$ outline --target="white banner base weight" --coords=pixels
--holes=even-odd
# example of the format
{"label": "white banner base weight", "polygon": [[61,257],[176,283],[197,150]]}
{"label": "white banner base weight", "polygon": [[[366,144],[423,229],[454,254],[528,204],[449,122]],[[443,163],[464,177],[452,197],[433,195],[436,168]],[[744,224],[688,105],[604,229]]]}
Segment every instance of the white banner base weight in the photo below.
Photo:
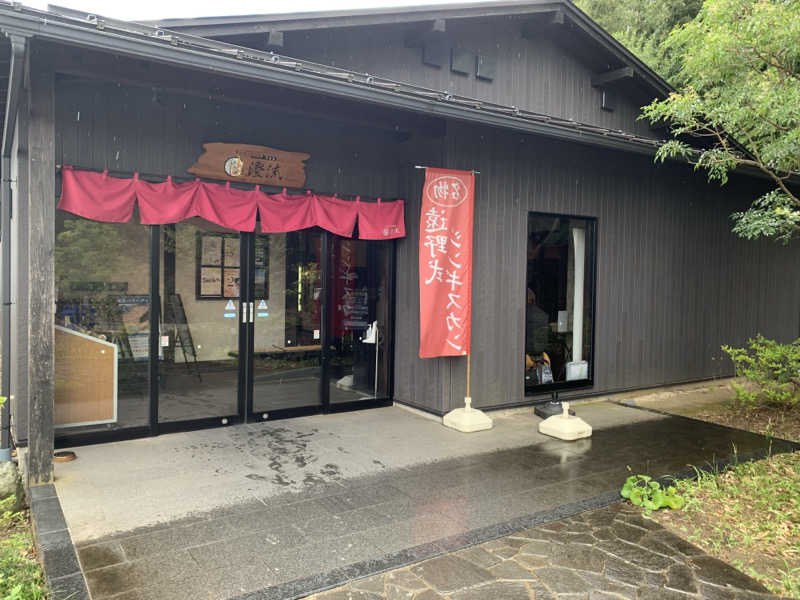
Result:
{"label": "white banner base weight", "polygon": [[451,411],[444,416],[442,421],[444,426],[454,429],[458,431],[467,433],[490,429],[493,427],[493,420],[482,411],[471,407],[471,397],[465,397],[465,406]]}
{"label": "white banner base weight", "polygon": [[563,414],[551,416],[540,422],[538,429],[540,433],[559,439],[569,441],[590,437],[592,433],[592,427],[578,417],[569,414],[569,402],[562,402]]}

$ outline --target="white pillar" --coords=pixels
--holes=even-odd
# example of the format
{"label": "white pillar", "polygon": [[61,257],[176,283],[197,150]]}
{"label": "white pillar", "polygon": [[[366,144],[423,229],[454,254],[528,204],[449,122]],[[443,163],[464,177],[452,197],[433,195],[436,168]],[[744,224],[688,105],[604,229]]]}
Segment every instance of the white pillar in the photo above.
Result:
{"label": "white pillar", "polygon": [[573,259],[574,263],[573,278],[574,276],[572,315],[572,361],[567,364],[566,380],[578,380],[588,378],[588,363],[582,359],[584,303],[585,257],[585,228],[571,227],[573,242]]}

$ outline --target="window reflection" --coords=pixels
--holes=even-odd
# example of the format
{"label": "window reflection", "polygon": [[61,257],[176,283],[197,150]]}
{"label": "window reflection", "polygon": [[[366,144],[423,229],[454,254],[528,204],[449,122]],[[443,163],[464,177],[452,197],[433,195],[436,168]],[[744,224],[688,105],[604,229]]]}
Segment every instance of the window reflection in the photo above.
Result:
{"label": "window reflection", "polygon": [[55,232],[55,272],[56,294],[55,327],[55,422],[59,435],[81,431],[143,426],[148,424],[149,404],[148,360],[149,356],[149,233],[147,227],[133,223],[99,223],[58,211]]}
{"label": "window reflection", "polygon": [[591,379],[593,355],[592,340],[593,316],[594,236],[594,219],[567,217],[530,213],[528,223],[526,295],[525,368],[525,393],[534,392],[544,386],[552,387],[571,382],[586,382]]}

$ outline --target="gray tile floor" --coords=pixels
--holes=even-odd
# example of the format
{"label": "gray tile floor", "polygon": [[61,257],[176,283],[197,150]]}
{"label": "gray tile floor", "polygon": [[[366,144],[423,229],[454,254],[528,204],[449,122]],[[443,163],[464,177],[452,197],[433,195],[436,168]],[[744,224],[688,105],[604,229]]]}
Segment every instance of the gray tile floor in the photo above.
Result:
{"label": "gray tile floor", "polygon": [[[584,414],[595,412],[600,422],[602,409],[618,416],[595,431],[592,439],[569,443],[529,436],[532,443],[468,453],[462,451],[434,462],[405,464],[348,477],[337,475],[304,483],[299,490],[255,496],[220,507],[97,538],[76,536],[71,520],[77,510],[65,501],[64,511],[74,539],[79,539],[79,555],[93,599],[114,598],[129,600],[151,598],[295,598],[360,577],[472,545],[613,500],[629,466],[635,471],[663,475],[732,455],[787,448],[762,437],[701,422],[608,405],[581,408]],[[264,461],[281,460],[299,447],[287,447],[292,430],[283,431],[280,444],[261,430],[260,446],[249,449]],[[375,440],[364,436],[348,441],[368,452]],[[391,439],[383,438],[382,451],[391,456]],[[62,501],[69,484],[57,484]],[[126,507],[135,512],[137,503],[127,500]],[[479,448],[481,437],[470,439]],[[304,473],[299,467],[290,477]]]}

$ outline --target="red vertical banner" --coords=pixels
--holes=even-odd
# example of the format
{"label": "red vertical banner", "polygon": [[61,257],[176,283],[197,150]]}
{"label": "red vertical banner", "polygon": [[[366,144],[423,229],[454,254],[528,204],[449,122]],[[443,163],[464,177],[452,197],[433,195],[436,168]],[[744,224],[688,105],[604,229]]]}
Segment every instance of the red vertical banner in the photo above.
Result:
{"label": "red vertical banner", "polygon": [[474,176],[472,172],[432,168],[427,168],[422,194],[420,225],[419,259],[420,315],[420,338],[419,357],[424,358],[440,356],[460,356],[470,354],[470,331]]}

